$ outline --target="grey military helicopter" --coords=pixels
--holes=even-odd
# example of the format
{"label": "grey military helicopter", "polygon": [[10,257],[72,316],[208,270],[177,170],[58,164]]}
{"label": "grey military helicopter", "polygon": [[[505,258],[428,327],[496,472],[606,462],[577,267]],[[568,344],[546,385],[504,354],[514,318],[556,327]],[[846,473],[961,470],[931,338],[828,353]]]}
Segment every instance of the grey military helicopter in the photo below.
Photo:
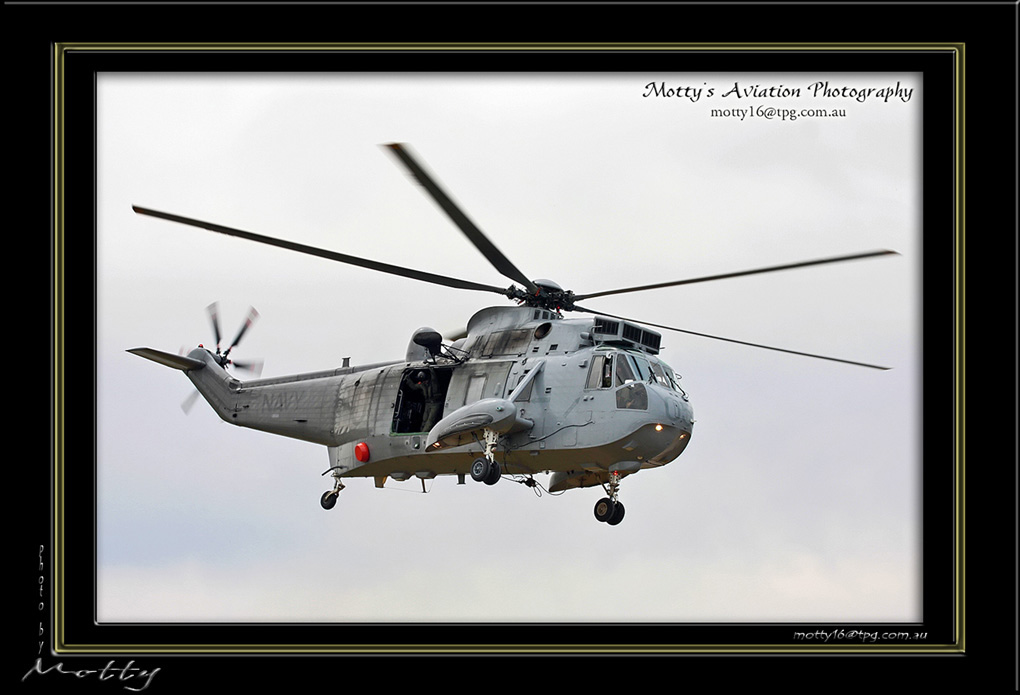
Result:
{"label": "grey military helicopter", "polygon": [[[736,340],[598,312],[577,303],[599,297],[893,254],[882,250],[578,295],[550,280],[528,279],[482,232],[449,197],[404,145],[391,143],[387,147],[499,273],[515,283],[503,288],[378,262],[137,206],[137,213],[432,284],[503,295],[517,305],[484,308],[471,317],[463,334],[446,345],[438,331],[426,326],[413,331],[402,360],[336,368],[287,376],[239,380],[226,368],[241,366],[229,357],[257,315],[253,310],[230,345],[222,351],[218,316],[211,310],[216,350],[200,345],[184,356],[144,347],[128,351],[184,373],[219,416],[228,423],[327,446],[332,487],[320,496],[323,509],[333,509],[348,477],[372,477],[379,488],[389,480],[429,479],[446,475],[492,485],[507,477],[536,488],[535,474],[549,473],[548,492],[599,486],[605,491],[593,509],[597,521],[618,525],[626,513],[619,497],[621,479],[641,470],[661,467],[678,458],[690,442],[694,424],[693,407],[674,370],[658,357],[662,329],[874,369],[886,367]],[[571,311],[589,315],[583,318],[566,318]]]}

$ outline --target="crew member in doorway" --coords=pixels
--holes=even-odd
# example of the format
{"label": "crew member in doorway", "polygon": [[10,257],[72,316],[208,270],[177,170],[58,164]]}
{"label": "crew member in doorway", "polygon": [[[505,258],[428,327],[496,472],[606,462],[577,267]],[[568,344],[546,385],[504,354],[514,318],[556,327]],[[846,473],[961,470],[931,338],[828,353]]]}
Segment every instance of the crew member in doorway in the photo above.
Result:
{"label": "crew member in doorway", "polygon": [[430,431],[438,420],[442,405],[441,398],[430,370],[419,370],[412,377],[409,390],[417,395],[416,400],[423,402],[424,406],[420,431]]}

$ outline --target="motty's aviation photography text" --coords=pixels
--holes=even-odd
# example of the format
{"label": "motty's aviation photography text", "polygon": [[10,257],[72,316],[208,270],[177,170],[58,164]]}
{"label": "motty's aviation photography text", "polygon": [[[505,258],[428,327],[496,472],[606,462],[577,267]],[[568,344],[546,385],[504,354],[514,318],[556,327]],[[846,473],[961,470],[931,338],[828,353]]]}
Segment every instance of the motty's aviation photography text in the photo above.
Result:
{"label": "motty's aviation photography text", "polygon": [[641,97],[689,100],[693,104],[703,99],[724,99],[734,101],[746,99],[805,98],[831,100],[833,105],[850,101],[861,103],[879,101],[888,102],[892,101],[909,102],[913,96],[914,88],[904,86],[898,79],[895,84],[876,86],[851,86],[825,80],[819,80],[803,86],[781,84],[743,83],[737,81],[723,85],[710,85],[707,81],[699,85],[671,84],[665,81],[654,81],[645,83]]}

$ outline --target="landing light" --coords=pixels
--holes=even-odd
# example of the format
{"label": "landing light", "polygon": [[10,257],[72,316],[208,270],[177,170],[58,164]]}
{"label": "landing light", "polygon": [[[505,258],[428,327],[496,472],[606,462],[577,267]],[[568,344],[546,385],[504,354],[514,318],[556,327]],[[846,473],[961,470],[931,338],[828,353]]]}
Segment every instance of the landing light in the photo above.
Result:
{"label": "landing light", "polygon": [[657,431],[661,431],[663,430],[663,426],[660,424],[656,424],[655,426],[655,430]]}

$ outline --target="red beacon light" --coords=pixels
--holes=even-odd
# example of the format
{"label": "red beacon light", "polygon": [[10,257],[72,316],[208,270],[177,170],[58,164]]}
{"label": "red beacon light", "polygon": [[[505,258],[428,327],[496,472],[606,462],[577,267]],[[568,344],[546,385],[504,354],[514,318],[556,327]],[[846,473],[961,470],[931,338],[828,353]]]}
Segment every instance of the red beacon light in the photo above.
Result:
{"label": "red beacon light", "polygon": [[355,447],[355,457],[359,462],[364,463],[368,462],[369,458],[369,450],[368,445],[364,442],[360,442]]}

